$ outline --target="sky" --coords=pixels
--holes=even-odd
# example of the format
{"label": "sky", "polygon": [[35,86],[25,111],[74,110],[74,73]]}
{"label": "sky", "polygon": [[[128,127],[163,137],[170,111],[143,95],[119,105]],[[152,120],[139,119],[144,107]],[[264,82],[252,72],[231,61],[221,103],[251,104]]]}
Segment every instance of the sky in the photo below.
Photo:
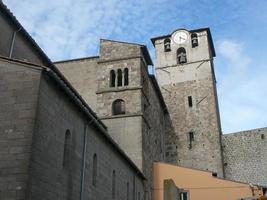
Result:
{"label": "sky", "polygon": [[267,0],[261,0],[143,0],[25,0],[21,1],[15,0],[2,0],[44,51],[53,61],[98,55],[99,39],[101,38],[146,44],[153,60],[156,56],[150,38],[168,34],[179,28],[194,29],[205,27],[210,27],[216,51],[215,66],[221,121],[223,133],[228,133],[267,126],[267,73],[267,65],[266,60],[267,56]]}

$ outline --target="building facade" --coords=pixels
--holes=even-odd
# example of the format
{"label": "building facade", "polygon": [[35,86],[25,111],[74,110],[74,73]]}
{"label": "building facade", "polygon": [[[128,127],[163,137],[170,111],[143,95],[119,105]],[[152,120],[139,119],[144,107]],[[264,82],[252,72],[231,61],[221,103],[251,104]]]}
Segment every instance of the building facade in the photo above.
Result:
{"label": "building facade", "polygon": [[193,30],[178,29],[171,34],[152,39],[156,52],[156,76],[148,73],[148,67],[153,64],[146,46],[139,44],[101,39],[100,44],[100,52],[98,56],[56,62],[52,63],[4,4],[0,0],[0,23],[3,31],[0,31],[0,89],[1,93],[0,110],[0,199],[73,199],[113,199],[146,200],[154,199],[153,162],[166,162],[185,167],[211,171],[221,177],[267,186],[267,172],[265,166],[267,159],[264,153],[266,145],[266,129],[227,135],[222,135],[221,130],[213,61],[215,54],[211,34],[208,28]]}
{"label": "building facade", "polygon": [[106,127],[64,77],[56,68],[18,22],[9,10],[0,1],[0,17],[1,27],[4,31],[0,31],[0,88],[1,94],[0,111],[0,200],[37,200],[48,199],[52,200],[89,199],[117,199],[124,200],[147,199],[145,188],[147,180],[143,173],[109,135]]}
{"label": "building facade", "polygon": [[263,188],[258,186],[254,186],[250,184],[234,181],[227,180],[217,177],[215,173],[199,170],[187,168],[182,167],[175,165],[165,163],[155,162],[154,165],[154,186],[155,200],[174,200],[179,199],[183,200],[187,199],[194,200],[204,200],[208,199],[227,200],[246,200],[257,199],[261,196],[263,196]]}
{"label": "building facade", "polygon": [[156,70],[157,78],[163,95],[166,102],[175,131],[174,143],[178,156],[177,164],[181,166],[207,170],[217,172],[219,176],[223,177],[223,161],[221,147],[221,130],[218,105],[216,90],[216,83],[214,71],[213,57],[215,57],[215,53],[211,36],[209,29],[201,29],[189,31],[183,29],[175,30],[172,34],[151,39],[156,49],[156,61],[157,59]]}
{"label": "building facade", "polygon": [[107,125],[110,136],[116,141],[143,172],[148,179],[147,184],[147,191],[150,200],[152,193],[151,193],[153,174],[152,170],[154,161],[165,161],[165,136],[170,134],[171,130],[171,123],[167,109],[156,80],[154,76],[148,73],[148,65],[152,64],[146,47],[142,45],[109,40],[100,40],[100,55],[97,57],[92,57],[74,60],[61,61],[55,63],[58,68],[85,99],[89,105],[93,105],[99,117]]}

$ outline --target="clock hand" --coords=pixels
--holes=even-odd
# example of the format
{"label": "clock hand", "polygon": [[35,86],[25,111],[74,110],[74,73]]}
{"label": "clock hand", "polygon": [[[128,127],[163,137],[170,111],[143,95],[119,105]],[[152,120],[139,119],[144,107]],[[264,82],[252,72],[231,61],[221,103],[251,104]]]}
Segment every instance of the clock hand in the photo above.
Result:
{"label": "clock hand", "polygon": [[187,39],[180,36],[179,37],[180,41],[185,40]]}

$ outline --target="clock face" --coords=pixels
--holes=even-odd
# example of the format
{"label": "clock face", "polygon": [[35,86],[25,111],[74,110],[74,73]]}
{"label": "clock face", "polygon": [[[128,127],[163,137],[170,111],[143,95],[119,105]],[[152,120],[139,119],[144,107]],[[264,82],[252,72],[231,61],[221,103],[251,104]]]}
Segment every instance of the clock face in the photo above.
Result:
{"label": "clock face", "polygon": [[175,43],[180,44],[181,44],[187,41],[188,38],[188,34],[186,32],[182,31],[177,31],[179,32],[174,33],[173,39]]}

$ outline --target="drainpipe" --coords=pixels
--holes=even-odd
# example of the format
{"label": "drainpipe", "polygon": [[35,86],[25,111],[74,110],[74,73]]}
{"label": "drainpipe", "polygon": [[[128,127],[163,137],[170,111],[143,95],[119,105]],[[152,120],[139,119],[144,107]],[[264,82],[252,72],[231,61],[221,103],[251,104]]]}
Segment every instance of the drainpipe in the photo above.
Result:
{"label": "drainpipe", "polygon": [[85,121],[84,132],[83,146],[82,163],[82,167],[81,172],[82,170],[81,179],[80,196],[80,200],[83,200],[84,199],[83,195],[84,197],[84,185],[85,173],[86,157],[87,141],[87,127],[94,121],[93,117],[92,120],[87,124]]}
{"label": "drainpipe", "polygon": [[12,40],[9,53],[9,58],[13,57],[12,56],[14,46],[15,40],[17,33],[23,28],[21,27],[16,31],[14,31],[12,38]]}
{"label": "drainpipe", "polygon": [[86,158],[85,160],[86,155],[87,139],[87,126],[85,122],[84,131],[83,147],[82,163],[82,170],[81,181],[80,196],[80,200],[83,200],[83,196],[84,180],[85,172],[85,168]]}

